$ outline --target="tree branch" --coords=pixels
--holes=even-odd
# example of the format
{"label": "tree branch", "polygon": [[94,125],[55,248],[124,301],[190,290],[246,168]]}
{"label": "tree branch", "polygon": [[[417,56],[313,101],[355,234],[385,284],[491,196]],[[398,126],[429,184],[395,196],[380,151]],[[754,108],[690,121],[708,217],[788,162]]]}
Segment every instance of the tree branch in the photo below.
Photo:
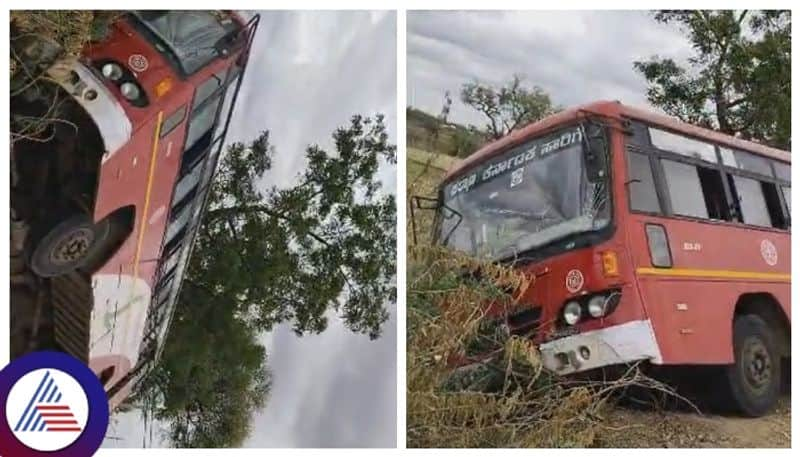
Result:
{"label": "tree branch", "polygon": [[[229,207],[222,207],[209,211],[206,216],[209,221],[214,221],[220,218],[227,218],[238,214],[247,213],[262,213],[280,220],[287,221],[291,220],[284,215],[276,212],[266,205],[259,205],[248,205]],[[321,236],[309,230],[307,233],[313,239],[326,246],[332,246],[329,242]]]}

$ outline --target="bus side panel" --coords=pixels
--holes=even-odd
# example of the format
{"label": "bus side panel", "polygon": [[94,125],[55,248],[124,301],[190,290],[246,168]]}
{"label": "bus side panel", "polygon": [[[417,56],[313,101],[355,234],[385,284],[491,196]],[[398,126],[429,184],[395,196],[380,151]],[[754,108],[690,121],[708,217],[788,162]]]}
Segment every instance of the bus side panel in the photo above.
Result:
{"label": "bus side panel", "polygon": [[733,362],[731,319],[739,291],[734,290],[735,285],[723,282],[711,283],[704,281],[642,277],[639,282],[642,295],[648,311],[662,356],[662,364],[724,364]]}
{"label": "bus side panel", "polygon": [[787,287],[781,284],[757,282],[740,282],[642,277],[640,281],[640,289],[648,306],[648,310],[665,364],[725,364],[733,362],[732,340],[732,323],[736,303],[741,295],[755,291],[770,293],[780,301]]}
{"label": "bus side panel", "polygon": [[[785,313],[789,316],[790,237],[787,233],[728,224],[700,222],[686,219],[670,219],[631,214],[630,234],[631,254],[636,267],[640,292],[648,315],[651,319],[665,364],[720,364],[733,362],[732,340],[732,326],[736,303],[744,293],[766,293],[772,295],[781,305]],[[654,268],[651,262],[645,229],[647,222],[664,226],[667,235],[673,264],[671,268]]]}
{"label": "bus side panel", "polygon": [[[172,191],[180,161],[185,122],[155,143],[158,125],[157,116],[139,129],[129,143],[108,159],[101,167],[94,218],[99,220],[120,207],[131,205],[135,206],[135,219],[132,232],[119,249],[93,276],[94,305],[90,341],[92,358],[108,354],[121,355],[135,365],[137,360],[154,284],[155,275],[167,220]],[[152,157],[155,161],[151,168]],[[138,257],[138,266],[134,265]]]}

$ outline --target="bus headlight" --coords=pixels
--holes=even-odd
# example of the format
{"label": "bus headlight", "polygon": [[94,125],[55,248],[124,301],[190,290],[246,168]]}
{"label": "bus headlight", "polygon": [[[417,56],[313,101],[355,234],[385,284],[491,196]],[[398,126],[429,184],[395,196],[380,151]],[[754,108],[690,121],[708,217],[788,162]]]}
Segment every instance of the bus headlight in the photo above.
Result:
{"label": "bus headlight", "polygon": [[128,100],[133,101],[139,99],[141,94],[141,91],[138,86],[134,83],[129,82],[125,82],[120,86],[120,90],[123,96]]}
{"label": "bus headlight", "polygon": [[594,318],[598,318],[604,316],[606,311],[606,302],[607,300],[604,294],[594,296],[588,301],[587,308],[588,313]]}
{"label": "bus headlight", "polygon": [[563,313],[563,317],[566,324],[570,325],[574,325],[580,320],[581,316],[581,305],[576,301],[571,301],[564,306]]}
{"label": "bus headlight", "polygon": [[112,81],[118,81],[123,76],[123,72],[122,68],[118,65],[114,63],[107,63],[102,66],[101,71],[104,77]]}

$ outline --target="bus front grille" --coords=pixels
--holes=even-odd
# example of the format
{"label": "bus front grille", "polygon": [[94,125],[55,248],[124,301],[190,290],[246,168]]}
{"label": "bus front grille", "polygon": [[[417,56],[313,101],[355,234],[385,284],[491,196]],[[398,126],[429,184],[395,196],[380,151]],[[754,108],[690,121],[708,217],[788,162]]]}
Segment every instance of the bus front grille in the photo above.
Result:
{"label": "bus front grille", "polygon": [[507,324],[509,328],[510,334],[518,336],[534,337],[539,328],[542,311],[542,307],[531,307],[515,313],[508,316],[507,320]]}

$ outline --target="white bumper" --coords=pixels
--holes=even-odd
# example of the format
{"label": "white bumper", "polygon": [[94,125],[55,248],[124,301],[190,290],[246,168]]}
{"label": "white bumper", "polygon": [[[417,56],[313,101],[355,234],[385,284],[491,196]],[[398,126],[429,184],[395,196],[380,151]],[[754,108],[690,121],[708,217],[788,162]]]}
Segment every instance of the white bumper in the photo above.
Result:
{"label": "white bumper", "polygon": [[539,346],[544,366],[549,370],[559,374],[568,374],[605,366],[629,363],[644,360],[649,360],[654,363],[661,363],[661,355],[655,337],[652,326],[649,320],[641,320],[562,338],[545,343]]}
{"label": "white bumper", "polygon": [[[111,156],[130,139],[132,131],[131,123],[124,109],[115,96],[89,68],[75,59],[66,59],[57,62],[47,70],[48,75],[52,78],[74,98],[88,113],[97,126],[104,142],[105,150],[103,162]],[[74,70],[77,79],[71,74]]]}

